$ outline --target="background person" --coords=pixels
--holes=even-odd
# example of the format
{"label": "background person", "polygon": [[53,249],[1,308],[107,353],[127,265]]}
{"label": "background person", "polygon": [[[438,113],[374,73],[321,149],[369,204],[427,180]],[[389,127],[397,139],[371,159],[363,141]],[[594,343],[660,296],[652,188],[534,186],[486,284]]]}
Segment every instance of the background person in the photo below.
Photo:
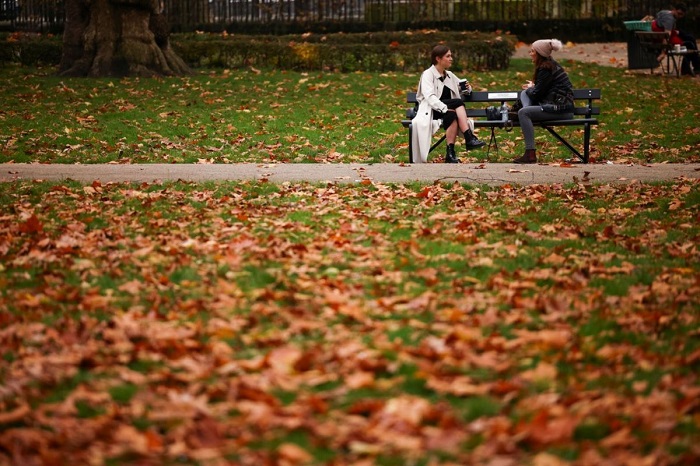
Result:
{"label": "background person", "polygon": [[[679,45],[684,46],[689,50],[698,50],[697,42],[693,35],[683,31],[679,31],[676,27],[677,20],[684,17],[687,9],[684,3],[678,3],[671,6],[671,10],[662,10],[658,12],[655,18],[652,22],[652,31],[659,32],[667,32],[669,35],[669,43],[673,45]],[[696,73],[700,73],[700,56],[696,53],[683,56],[681,67],[681,74],[695,76]],[[663,53],[659,58],[660,60],[664,58]]]}
{"label": "background person", "polygon": [[[434,47],[431,53],[432,66],[421,74],[416,97],[418,104],[418,110],[412,124],[412,158],[414,163],[426,163],[429,152],[432,136],[441,124],[445,131],[447,145],[445,163],[459,163],[454,146],[458,133],[463,133],[465,140],[465,145],[467,150],[483,147],[485,143],[479,140],[473,133],[473,121],[467,117],[466,109],[460,95],[459,84],[459,78],[453,73],[447,70],[452,66],[453,58],[450,49],[444,45],[439,45]],[[468,83],[467,91],[471,92],[471,87]]]}
{"label": "background person", "polygon": [[533,120],[537,122],[573,118],[574,101],[573,96],[573,87],[565,70],[551,56],[553,51],[557,51],[563,48],[561,41],[553,39],[535,41],[531,46],[529,54],[535,67],[533,80],[523,85],[519,100],[513,107],[519,108],[517,114],[525,142],[525,153],[520,157],[514,160],[514,163],[537,163],[534,127]]}

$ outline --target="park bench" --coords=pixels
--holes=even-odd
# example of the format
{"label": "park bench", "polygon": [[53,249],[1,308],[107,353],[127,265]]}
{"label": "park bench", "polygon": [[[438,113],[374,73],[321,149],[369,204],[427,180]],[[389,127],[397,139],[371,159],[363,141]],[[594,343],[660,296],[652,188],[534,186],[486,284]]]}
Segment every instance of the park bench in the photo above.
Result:
{"label": "park bench", "polygon": [[[600,108],[593,105],[595,101],[601,99],[601,89],[574,89],[574,96],[575,109],[573,118],[540,122],[533,122],[536,127],[544,128],[573,154],[584,163],[588,163],[590,151],[590,144],[591,126],[598,124],[598,120],[593,116],[600,114]],[[492,146],[498,151],[496,136],[496,129],[501,128],[509,131],[514,127],[519,127],[519,123],[515,121],[488,120],[486,107],[491,106],[499,107],[507,103],[510,107],[517,99],[520,91],[474,91],[470,94],[462,96],[467,108],[468,116],[474,120],[475,128],[489,128],[491,133],[487,151],[487,158]],[[402,120],[402,125],[408,129],[408,145],[409,160],[412,164],[412,120],[416,114],[418,105],[415,92],[408,92],[406,101],[414,106],[406,110],[406,119]],[[579,152],[569,141],[554,129],[558,127],[571,127],[578,126],[583,127],[583,153]],[[431,146],[430,153],[441,144],[445,138],[444,133],[441,138]],[[470,104],[483,104],[477,108],[473,108]]]}
{"label": "park bench", "polygon": [[[659,61],[649,60],[652,64],[650,68],[651,74],[656,66],[661,66],[661,70],[663,74],[674,74],[679,78],[681,74],[681,63],[684,57],[690,55],[697,54],[698,50],[689,50],[679,51],[674,49],[674,45],[669,42],[669,34],[665,32],[639,31],[634,31],[639,42],[640,48],[643,52],[648,54]],[[664,57],[666,65],[664,66]]]}

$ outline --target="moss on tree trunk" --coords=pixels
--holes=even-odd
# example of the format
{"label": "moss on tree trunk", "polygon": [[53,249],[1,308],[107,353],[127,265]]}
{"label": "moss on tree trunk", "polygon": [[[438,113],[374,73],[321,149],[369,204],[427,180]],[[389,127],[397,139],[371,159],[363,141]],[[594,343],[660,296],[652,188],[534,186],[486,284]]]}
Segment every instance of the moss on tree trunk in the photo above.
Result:
{"label": "moss on tree trunk", "polygon": [[142,76],[181,75],[190,74],[190,69],[169,45],[166,20],[161,11],[158,0],[65,0],[66,19],[64,33],[64,49],[59,71],[62,76],[87,76],[92,77],[115,76]]}

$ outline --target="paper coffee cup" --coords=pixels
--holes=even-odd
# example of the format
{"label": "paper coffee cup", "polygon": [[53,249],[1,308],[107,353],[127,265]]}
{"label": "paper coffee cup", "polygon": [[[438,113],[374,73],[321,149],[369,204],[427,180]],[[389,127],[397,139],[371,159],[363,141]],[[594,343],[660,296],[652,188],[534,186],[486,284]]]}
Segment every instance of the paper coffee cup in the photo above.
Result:
{"label": "paper coffee cup", "polygon": [[458,83],[460,94],[467,94],[469,93],[468,88],[468,80],[466,79],[460,79]]}
{"label": "paper coffee cup", "polygon": [[674,49],[675,52],[679,52],[681,51],[681,47],[680,44],[675,44]]}

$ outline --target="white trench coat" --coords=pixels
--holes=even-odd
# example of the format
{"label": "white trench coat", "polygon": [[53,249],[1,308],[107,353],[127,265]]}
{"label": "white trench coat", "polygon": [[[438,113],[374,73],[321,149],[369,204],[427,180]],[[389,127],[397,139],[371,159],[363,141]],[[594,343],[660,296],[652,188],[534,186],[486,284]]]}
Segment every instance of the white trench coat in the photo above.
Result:
{"label": "white trench coat", "polygon": [[[426,163],[431,145],[433,135],[442,126],[442,119],[433,120],[433,111],[446,112],[448,108],[440,99],[445,86],[449,87],[452,98],[460,98],[458,87],[459,80],[455,74],[447,70],[444,82],[440,80],[441,76],[434,65],[422,73],[419,83],[416,98],[418,105],[417,113],[412,122],[412,159],[414,163]],[[473,121],[468,119],[469,128],[473,130]]]}

